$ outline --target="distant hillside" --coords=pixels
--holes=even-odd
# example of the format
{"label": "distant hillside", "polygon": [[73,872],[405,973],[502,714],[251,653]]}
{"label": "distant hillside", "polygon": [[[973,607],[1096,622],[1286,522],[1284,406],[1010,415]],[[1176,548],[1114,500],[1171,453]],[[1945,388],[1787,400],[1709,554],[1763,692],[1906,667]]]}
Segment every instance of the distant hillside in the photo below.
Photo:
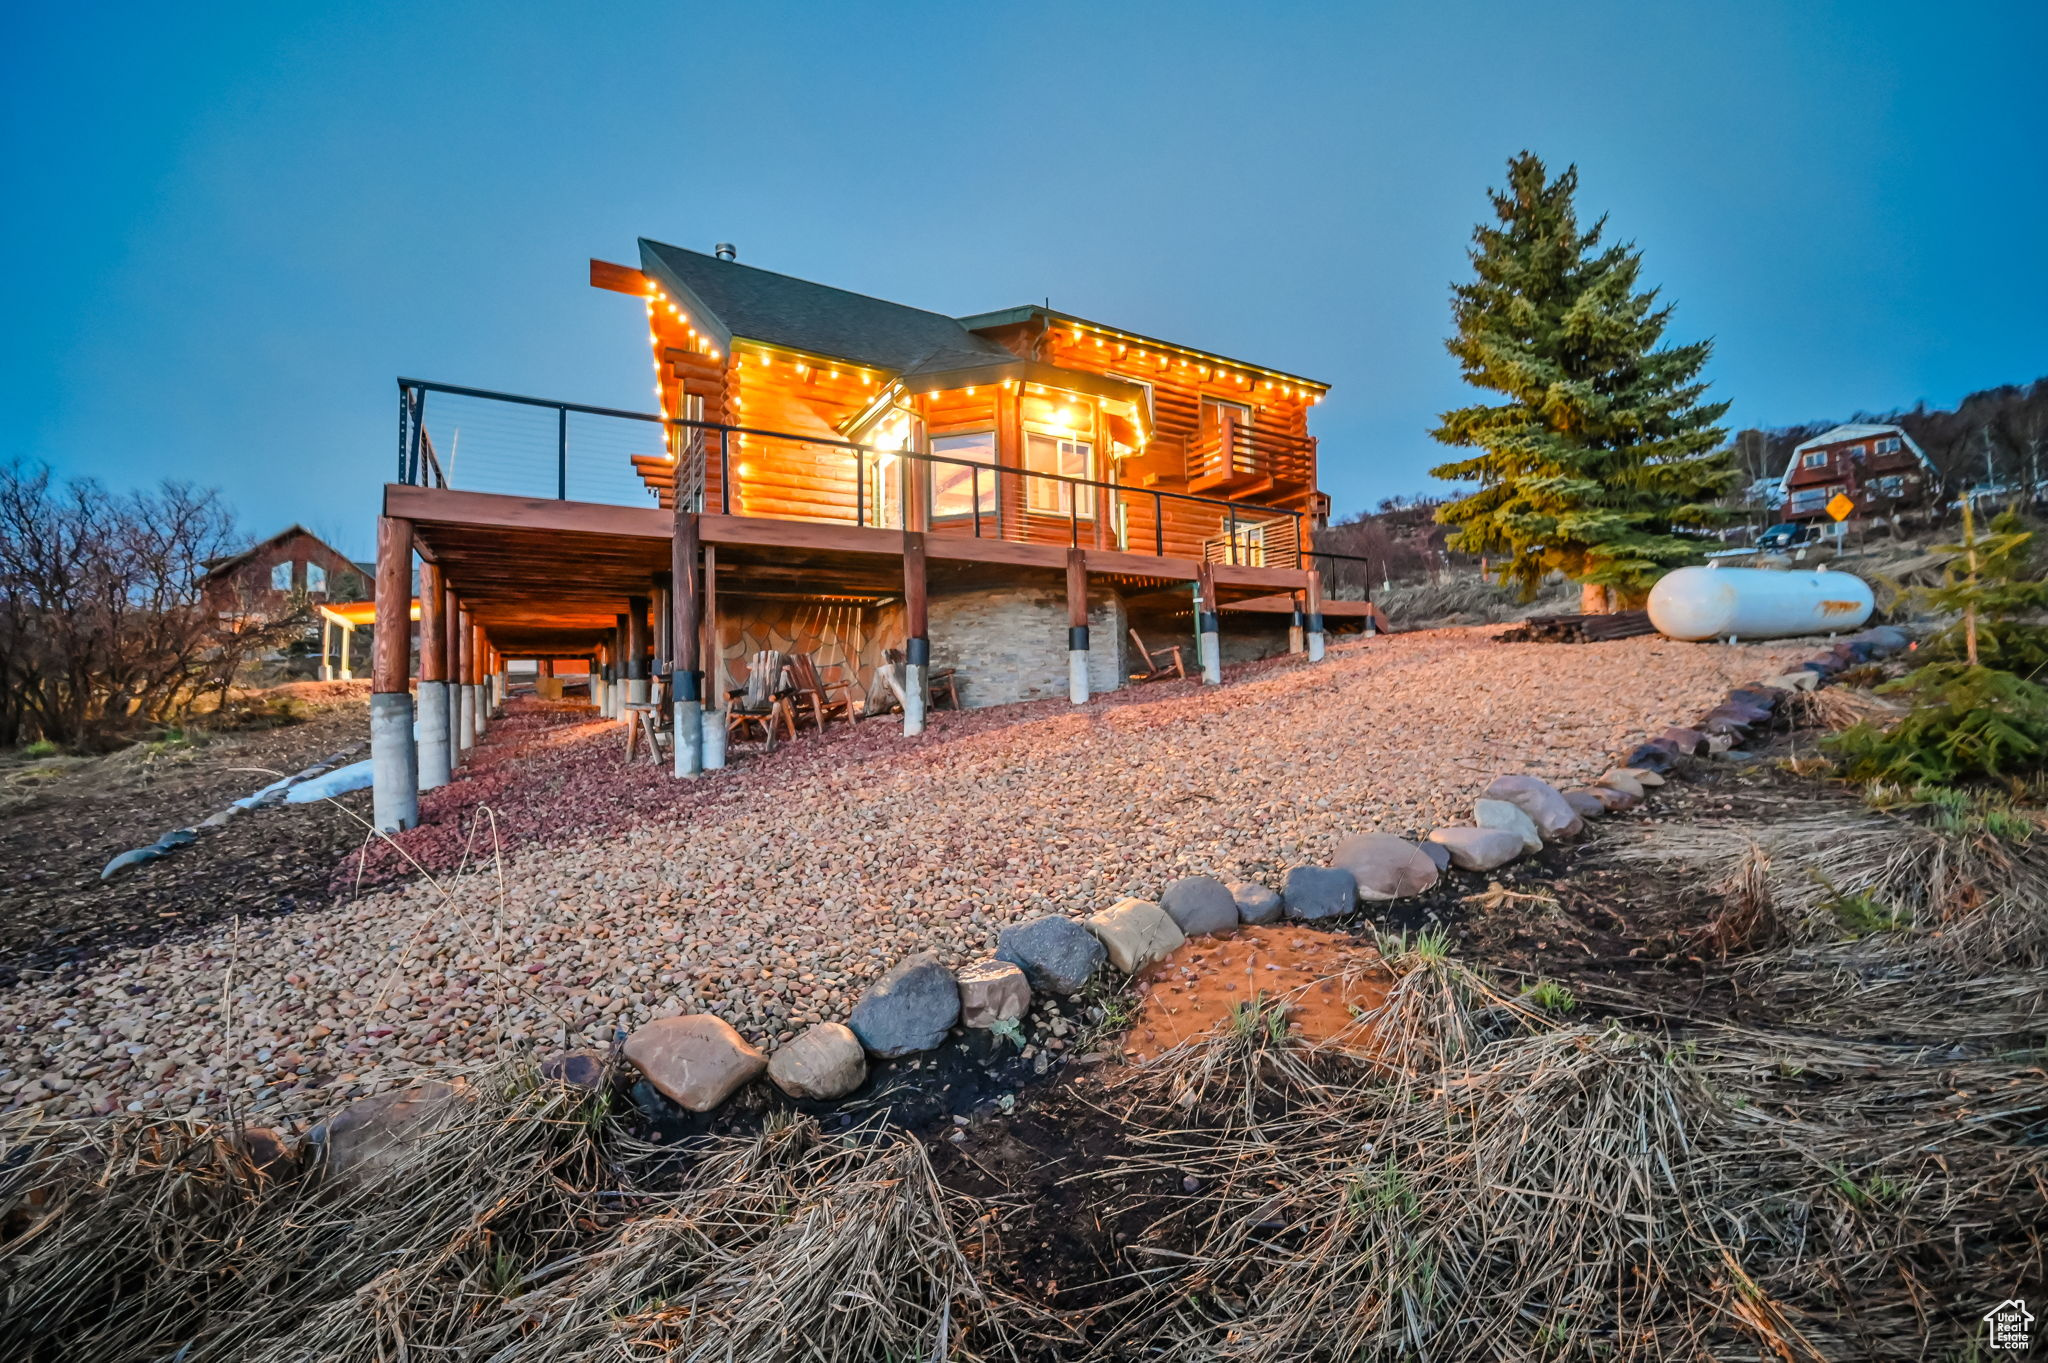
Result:
{"label": "distant hillside", "polygon": [[1881,412],[1858,412],[1842,418],[1768,430],[1749,429],[1738,433],[1734,445],[1749,480],[1781,475],[1795,445],[1846,421],[1898,424],[1921,446],[1952,490],[1989,483],[2001,485],[2038,484],[2048,472],[2048,377],[2023,385],[2007,385],[1970,394],[1953,410],[1929,410],[1924,401],[1910,409]]}

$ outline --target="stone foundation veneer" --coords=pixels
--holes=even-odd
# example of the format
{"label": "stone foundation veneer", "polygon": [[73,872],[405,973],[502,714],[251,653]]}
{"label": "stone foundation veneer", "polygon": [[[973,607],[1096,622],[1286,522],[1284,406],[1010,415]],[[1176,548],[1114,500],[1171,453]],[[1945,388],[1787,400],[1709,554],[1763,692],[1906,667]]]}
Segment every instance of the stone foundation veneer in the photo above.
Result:
{"label": "stone foundation veneer", "polygon": [[[933,667],[958,667],[961,705],[972,708],[1067,696],[1069,679],[1067,602],[1063,587],[991,588],[930,596],[928,608]],[[1093,694],[1116,690],[1127,683],[1127,618],[1122,599],[1116,592],[1101,588],[1089,591],[1089,685]]]}

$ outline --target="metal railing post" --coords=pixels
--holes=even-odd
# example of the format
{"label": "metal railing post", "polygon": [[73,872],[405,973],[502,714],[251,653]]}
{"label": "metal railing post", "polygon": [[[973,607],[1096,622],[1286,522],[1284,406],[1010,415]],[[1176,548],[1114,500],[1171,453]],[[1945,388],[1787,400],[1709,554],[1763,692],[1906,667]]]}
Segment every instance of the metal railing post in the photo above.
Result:
{"label": "metal railing post", "polygon": [[1235,503],[1226,506],[1227,520],[1227,530],[1229,546],[1229,562],[1236,567],[1238,563],[1238,535]]}
{"label": "metal railing post", "polygon": [[981,538],[981,513],[979,505],[979,479],[980,471],[978,465],[970,468],[971,489],[970,489],[974,534],[975,538]]}
{"label": "metal railing post", "polygon": [[567,421],[568,411],[565,407],[558,407],[558,461],[557,500],[566,500],[567,472]]}
{"label": "metal railing post", "polygon": [[1163,498],[1161,493],[1155,490],[1152,494],[1154,502],[1155,518],[1155,556],[1164,557],[1164,537]]}

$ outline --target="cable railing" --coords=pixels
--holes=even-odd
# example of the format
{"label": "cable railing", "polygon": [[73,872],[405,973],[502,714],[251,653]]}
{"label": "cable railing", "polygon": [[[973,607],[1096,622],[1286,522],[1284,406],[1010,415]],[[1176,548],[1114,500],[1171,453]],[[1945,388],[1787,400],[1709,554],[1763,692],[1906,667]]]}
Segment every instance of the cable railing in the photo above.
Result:
{"label": "cable railing", "polygon": [[[829,436],[629,411],[401,378],[398,481],[409,485],[620,505],[673,504],[679,489],[685,505],[704,511],[1082,547],[1095,546],[1242,566],[1301,567],[1306,559],[1304,512],[994,461],[991,437],[986,459],[869,444]],[[1094,452],[1078,439],[1041,442],[1057,457],[1085,464]]]}

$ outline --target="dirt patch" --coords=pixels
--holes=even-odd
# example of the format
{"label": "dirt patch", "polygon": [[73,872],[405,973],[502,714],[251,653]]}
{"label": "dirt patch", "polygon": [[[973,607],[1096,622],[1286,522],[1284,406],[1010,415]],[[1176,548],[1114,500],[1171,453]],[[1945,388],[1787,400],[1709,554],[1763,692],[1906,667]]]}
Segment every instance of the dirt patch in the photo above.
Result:
{"label": "dirt patch", "polygon": [[[273,780],[366,741],[365,702],[349,691],[316,684],[294,688],[287,708],[264,699],[251,712],[263,716],[260,726],[216,732],[201,729],[94,758],[8,758],[0,763],[0,986],[98,956],[113,946],[149,943],[165,935],[238,916],[279,914],[327,902],[326,883],[336,859],[362,839],[363,826],[332,805],[281,806],[248,814],[163,858],[103,883],[99,875],[109,858],[200,820]],[[367,813],[367,794],[345,797],[342,804]]]}
{"label": "dirt patch", "polygon": [[1141,1006],[1123,1047],[1127,1057],[1140,1063],[1246,1016],[1259,1025],[1282,1016],[1295,1034],[1314,1042],[1329,1041],[1356,1027],[1358,1015],[1383,1005],[1391,980],[1374,948],[1355,938],[1291,925],[1243,927],[1232,933],[1192,939],[1140,974],[1134,985]]}

